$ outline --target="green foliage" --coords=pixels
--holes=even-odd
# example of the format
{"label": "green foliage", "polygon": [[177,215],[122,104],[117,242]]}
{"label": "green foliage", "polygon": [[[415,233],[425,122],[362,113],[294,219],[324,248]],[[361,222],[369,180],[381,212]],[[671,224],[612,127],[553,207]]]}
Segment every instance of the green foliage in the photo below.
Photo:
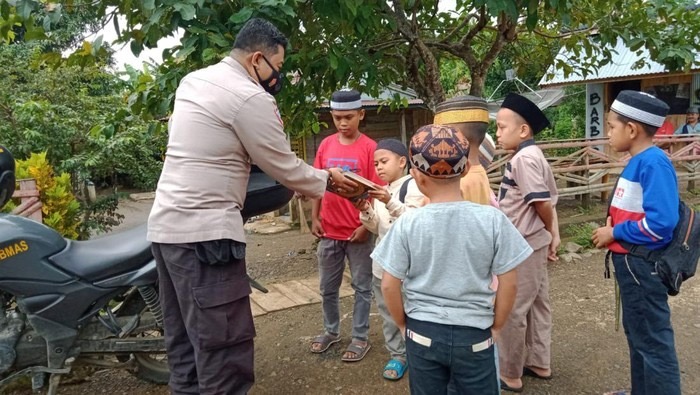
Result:
{"label": "green foliage", "polygon": [[590,223],[581,223],[579,224],[572,224],[568,226],[565,231],[566,235],[570,236],[570,240],[577,244],[581,245],[585,249],[590,249],[594,247],[592,240],[592,236],[593,232],[596,228]]}
{"label": "green foliage", "polygon": [[[71,178],[67,172],[56,176],[53,168],[48,162],[45,153],[33,154],[26,160],[16,160],[16,177],[20,179],[31,178],[35,179],[40,193],[40,200],[43,204],[42,211],[44,224],[54,229],[64,237],[75,239],[79,236],[78,230],[80,225],[80,204],[75,197],[72,191]],[[11,211],[16,201],[4,208]]]}
{"label": "green foliage", "polygon": [[[155,47],[161,38],[184,31],[180,45],[164,53],[165,62],[155,71],[149,70],[131,77],[130,111],[149,120],[167,115],[172,107],[173,94],[180,79],[188,72],[216,62],[229,52],[236,33],[250,17],[268,18],[291,38],[284,70],[300,77],[296,84],[288,84],[278,99],[287,129],[294,136],[320,129],[313,109],[334,90],[347,85],[374,95],[391,82],[414,88],[430,107],[443,100],[458,83],[470,82],[469,94],[485,96],[491,67],[514,68],[523,80],[542,73],[551,62],[566,73],[588,74],[601,65],[610,62],[612,45],[620,38],[635,50],[648,49],[652,59],[667,65],[670,70],[687,70],[697,62],[700,9],[687,10],[688,0],[543,0],[537,1],[457,0],[454,12],[441,11],[436,0],[337,0],[242,0],[218,1],[186,0],[182,1],[122,0],[95,2],[72,0],[61,7],[50,8],[35,0],[15,0],[0,8],[0,37],[10,41],[17,38],[12,27],[19,23],[28,35],[39,37],[42,33],[59,25],[64,15],[83,9],[116,26],[122,40],[137,55],[145,48]],[[44,57],[47,62],[87,65],[91,59],[100,58],[100,41],[84,45],[63,61],[56,55]],[[553,59],[561,47],[571,50],[573,59]],[[444,75],[451,62],[457,62],[459,74]],[[501,65],[498,57],[510,53]],[[575,69],[572,60],[583,66]],[[121,14],[125,23],[115,17]]]}
{"label": "green foliage", "polygon": [[121,182],[138,188],[149,189],[154,187],[159,174],[166,138],[164,129],[158,121],[144,121],[140,118],[131,116],[125,100],[127,84],[116,77],[103,71],[100,65],[89,67],[65,66],[54,70],[37,64],[42,57],[41,46],[28,44],[9,45],[0,45],[0,80],[9,82],[0,93],[0,135],[4,143],[18,159],[28,158],[31,153],[46,151],[48,160],[59,172],[70,172],[76,184],[88,179],[115,186]]}

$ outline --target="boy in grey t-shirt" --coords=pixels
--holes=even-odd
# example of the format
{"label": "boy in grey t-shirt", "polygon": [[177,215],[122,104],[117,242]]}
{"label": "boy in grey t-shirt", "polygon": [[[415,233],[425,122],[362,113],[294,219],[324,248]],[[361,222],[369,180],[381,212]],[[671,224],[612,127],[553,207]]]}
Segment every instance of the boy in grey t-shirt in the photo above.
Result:
{"label": "boy in grey t-shirt", "polygon": [[[411,392],[415,394],[432,393],[446,393],[448,388],[457,393],[498,394],[497,372],[494,360],[493,339],[505,322],[514,302],[517,281],[515,267],[531,254],[532,250],[507,217],[495,208],[463,201],[459,181],[468,168],[467,156],[469,145],[465,138],[450,127],[427,125],[419,129],[411,140],[410,157],[413,167],[411,173],[422,193],[430,199],[429,205],[405,214],[396,221],[389,232],[373,252],[372,257],[383,266],[382,292],[395,323],[405,333]],[[500,279],[494,307],[492,303],[494,292],[490,287],[493,273]],[[401,291],[403,284],[404,300]]]}

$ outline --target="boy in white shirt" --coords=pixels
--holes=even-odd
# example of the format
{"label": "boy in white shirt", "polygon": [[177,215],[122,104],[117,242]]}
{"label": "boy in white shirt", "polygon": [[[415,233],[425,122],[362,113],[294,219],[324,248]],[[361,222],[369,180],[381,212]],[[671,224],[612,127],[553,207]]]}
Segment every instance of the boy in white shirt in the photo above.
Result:
{"label": "boy in white shirt", "polygon": [[[379,190],[369,190],[369,196],[374,199],[372,205],[366,200],[361,200],[356,203],[356,207],[360,210],[360,220],[367,229],[378,236],[377,243],[386,235],[394,221],[402,214],[410,209],[422,206],[424,202],[424,196],[419,190],[411,176],[407,175],[408,161],[408,150],[402,142],[396,139],[385,139],[378,142],[374,155],[374,164],[378,177],[387,183],[386,187]],[[407,364],[405,343],[399,330],[390,315],[381,292],[381,279],[384,271],[377,262],[373,261],[372,271],[373,275],[372,285],[379,312],[383,319],[383,331],[385,339],[385,347],[389,351],[391,358],[383,369],[383,377],[389,380],[398,380],[402,378],[406,370]]]}

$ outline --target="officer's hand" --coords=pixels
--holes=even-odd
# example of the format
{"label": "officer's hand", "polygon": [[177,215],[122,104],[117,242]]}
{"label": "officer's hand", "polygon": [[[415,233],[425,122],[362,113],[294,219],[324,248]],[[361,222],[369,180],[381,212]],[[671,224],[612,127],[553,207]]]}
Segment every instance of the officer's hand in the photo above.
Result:
{"label": "officer's hand", "polygon": [[342,170],[339,168],[331,168],[326,170],[330,173],[330,178],[329,180],[333,186],[343,192],[347,191],[351,191],[357,188],[357,184],[344,176]]}

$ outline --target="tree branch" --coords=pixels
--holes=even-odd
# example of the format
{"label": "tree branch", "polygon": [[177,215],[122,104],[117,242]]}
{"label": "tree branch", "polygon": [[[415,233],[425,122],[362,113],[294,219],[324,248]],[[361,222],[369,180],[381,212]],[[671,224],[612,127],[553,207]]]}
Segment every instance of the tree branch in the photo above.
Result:
{"label": "tree branch", "polygon": [[466,26],[467,26],[470,20],[478,18],[478,15],[477,15],[473,13],[469,13],[471,14],[467,14],[461,22],[440,41],[447,42],[456,34],[456,33],[460,31]]}
{"label": "tree branch", "polygon": [[[553,34],[547,33],[537,29],[533,30],[532,32],[542,37],[549,39],[556,39],[569,38],[575,35],[583,34],[586,35],[591,34],[597,32],[598,28],[597,26],[593,26],[588,28],[576,30],[560,34]],[[523,31],[522,29],[518,32]]]}
{"label": "tree branch", "polygon": [[469,47],[473,38],[481,31],[486,27],[488,20],[486,13],[486,9],[483,5],[480,10],[479,20],[469,31],[461,40],[461,43],[466,46]]}

